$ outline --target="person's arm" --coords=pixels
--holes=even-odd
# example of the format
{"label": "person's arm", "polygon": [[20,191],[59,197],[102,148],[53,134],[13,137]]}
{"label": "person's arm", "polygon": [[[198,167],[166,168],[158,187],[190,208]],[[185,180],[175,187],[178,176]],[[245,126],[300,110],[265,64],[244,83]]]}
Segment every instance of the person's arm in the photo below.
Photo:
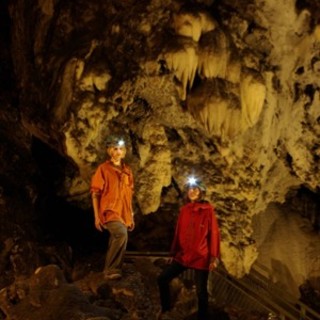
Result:
{"label": "person's arm", "polygon": [[93,192],[92,195],[92,202],[94,213],[94,221],[96,229],[102,232],[103,230],[101,222],[99,216],[100,197],[100,194],[95,192]]}
{"label": "person's arm", "polygon": [[131,208],[132,222],[130,226],[128,227],[128,231],[133,231],[135,227],[134,216],[134,214],[132,206],[132,196],[134,193],[134,181],[133,174],[130,168],[129,183],[129,188],[130,188],[132,193],[131,196]]}
{"label": "person's arm", "polygon": [[218,266],[220,262],[220,260],[218,258],[214,257],[212,258],[211,258],[209,266],[209,271],[211,271],[215,270]]}
{"label": "person's arm", "polygon": [[214,210],[213,206],[212,209],[211,222],[210,243],[210,255],[211,257],[209,266],[209,270],[211,271],[215,269],[218,265],[220,261],[220,233],[217,219]]}
{"label": "person's arm", "polygon": [[103,172],[102,166],[100,165],[93,176],[91,182],[91,192],[92,202],[94,214],[94,223],[97,230],[102,231],[103,231],[102,224],[99,217],[100,207],[100,200],[102,191],[105,187],[106,183],[105,175]]}
{"label": "person's arm", "polygon": [[135,227],[134,216],[133,210],[131,214],[132,214],[132,222],[130,226],[128,227],[128,231],[133,231]]}

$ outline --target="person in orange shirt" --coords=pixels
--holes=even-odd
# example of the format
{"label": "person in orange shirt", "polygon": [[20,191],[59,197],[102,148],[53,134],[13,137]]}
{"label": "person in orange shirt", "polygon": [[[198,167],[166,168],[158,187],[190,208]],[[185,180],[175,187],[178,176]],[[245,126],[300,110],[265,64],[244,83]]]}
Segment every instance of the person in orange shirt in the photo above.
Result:
{"label": "person in orange shirt", "polygon": [[128,231],[134,230],[134,220],[132,206],[133,187],[134,187],[132,171],[129,166],[125,164],[123,160],[126,154],[125,140],[117,136],[110,136],[107,140],[107,152],[110,159],[99,165],[92,178],[91,183],[91,191],[94,214],[95,224],[96,229],[100,231],[107,230],[110,234],[104,269],[104,275],[105,279],[117,279],[123,275],[121,271],[128,238]]}

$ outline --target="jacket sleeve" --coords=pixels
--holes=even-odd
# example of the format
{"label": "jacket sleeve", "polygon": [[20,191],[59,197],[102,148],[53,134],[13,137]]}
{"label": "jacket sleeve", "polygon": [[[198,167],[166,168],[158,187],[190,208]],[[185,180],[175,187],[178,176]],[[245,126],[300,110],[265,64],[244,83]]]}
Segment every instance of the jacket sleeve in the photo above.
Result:
{"label": "jacket sleeve", "polygon": [[210,245],[210,253],[211,257],[212,257],[220,259],[220,232],[214,208],[212,206],[211,222],[210,241],[209,239]]}
{"label": "jacket sleeve", "polygon": [[92,193],[96,193],[101,194],[104,188],[105,188],[105,184],[107,183],[103,170],[102,165],[100,165],[92,177],[91,182],[90,192]]}

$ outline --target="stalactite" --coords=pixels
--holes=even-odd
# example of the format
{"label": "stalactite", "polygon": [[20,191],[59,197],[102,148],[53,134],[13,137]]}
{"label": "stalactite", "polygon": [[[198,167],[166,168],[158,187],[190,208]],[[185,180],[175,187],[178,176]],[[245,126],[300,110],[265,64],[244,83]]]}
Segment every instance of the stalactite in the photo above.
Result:
{"label": "stalactite", "polygon": [[242,65],[241,59],[239,56],[239,52],[235,49],[234,48],[230,48],[229,60],[227,65],[226,72],[226,80],[227,80],[235,84],[239,84],[240,80],[241,68],[241,63]]}
{"label": "stalactite", "polygon": [[232,85],[221,80],[205,80],[188,98],[188,108],[191,113],[201,124],[206,130],[210,136],[217,136],[223,141],[227,141],[232,139],[241,132],[241,112],[239,100],[229,87]]}
{"label": "stalactite", "polygon": [[202,34],[214,30],[216,26],[216,23],[210,15],[206,12],[181,12],[173,16],[173,26],[176,34],[178,35],[192,38],[196,42],[198,42]]}
{"label": "stalactite", "polygon": [[229,44],[227,39],[224,33],[220,30],[216,29],[203,35],[199,43],[199,62],[197,70],[201,78],[210,78],[219,77],[225,79],[226,77],[227,69],[229,58]]}
{"label": "stalactite", "polygon": [[199,14],[201,21],[201,26],[202,34],[209,32],[213,30],[217,27],[217,22],[206,12],[200,12]]}
{"label": "stalactite", "polygon": [[181,84],[181,89],[180,98],[184,101],[186,98],[187,87],[191,88],[193,83],[198,63],[198,58],[197,49],[194,42],[188,39],[184,38],[179,41],[172,47],[168,48],[164,55],[168,68],[173,71],[175,76]]}
{"label": "stalactite", "polygon": [[240,91],[241,100],[242,120],[243,129],[254,126],[258,120],[263,107],[264,102],[266,94],[266,89],[263,78],[257,71],[250,69],[243,69],[241,74]]}
{"label": "stalactite", "polygon": [[194,13],[181,13],[179,14],[175,14],[173,17],[173,23],[176,35],[177,34],[178,35],[192,38],[196,43],[199,39],[201,35],[201,21],[200,16]]}

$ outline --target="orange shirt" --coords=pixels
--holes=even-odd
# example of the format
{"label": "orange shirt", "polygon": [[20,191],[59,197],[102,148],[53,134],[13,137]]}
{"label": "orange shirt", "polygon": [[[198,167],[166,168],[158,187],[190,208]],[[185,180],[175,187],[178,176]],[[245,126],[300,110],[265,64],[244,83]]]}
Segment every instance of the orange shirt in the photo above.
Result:
{"label": "orange shirt", "polygon": [[92,178],[91,183],[91,193],[97,193],[100,195],[99,214],[100,221],[104,224],[111,221],[119,221],[123,223],[127,226],[131,225],[133,221],[132,201],[133,189],[133,175],[131,169],[123,163],[121,168],[113,165],[111,161],[107,161],[101,164],[100,164]]}

